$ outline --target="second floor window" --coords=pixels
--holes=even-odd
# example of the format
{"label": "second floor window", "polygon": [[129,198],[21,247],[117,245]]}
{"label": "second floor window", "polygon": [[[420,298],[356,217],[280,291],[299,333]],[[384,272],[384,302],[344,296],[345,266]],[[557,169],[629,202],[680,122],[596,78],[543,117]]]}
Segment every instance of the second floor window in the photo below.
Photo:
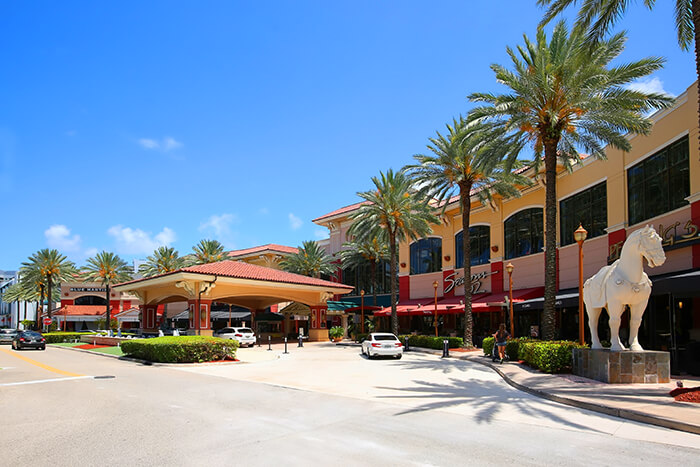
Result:
{"label": "second floor window", "polygon": [[[472,266],[486,264],[489,262],[490,254],[489,255],[490,241],[490,230],[489,226],[475,226],[469,228],[470,237],[471,263]],[[455,237],[455,268],[464,268],[463,245],[463,232],[459,232]]]}
{"label": "second floor window", "polygon": [[687,204],[686,198],[690,193],[689,178],[689,141],[687,136],[675,142],[630,168],[627,170],[629,225],[635,224],[683,206]]}
{"label": "second floor window", "polygon": [[607,198],[606,181],[584,191],[565,199],[560,202],[560,242],[562,246],[574,243],[574,232],[580,224],[588,231],[587,238],[592,238],[603,235],[607,226]]}
{"label": "second floor window", "polygon": [[442,242],[441,238],[427,238],[416,241],[410,245],[410,274],[420,274],[441,271]]}
{"label": "second floor window", "polygon": [[505,258],[508,259],[542,252],[543,244],[543,208],[531,208],[517,213],[508,218],[504,223],[505,237]]}

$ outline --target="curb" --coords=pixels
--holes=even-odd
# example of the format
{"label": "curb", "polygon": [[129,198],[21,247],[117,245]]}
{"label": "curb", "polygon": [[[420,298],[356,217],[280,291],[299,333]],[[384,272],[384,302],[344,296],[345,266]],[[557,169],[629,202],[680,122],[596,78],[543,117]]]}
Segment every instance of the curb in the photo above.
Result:
{"label": "curb", "polygon": [[582,401],[560,396],[536,389],[528,387],[516,382],[501,371],[498,367],[487,361],[481,361],[474,357],[465,359],[488,367],[492,369],[504,379],[508,384],[517,389],[539,397],[563,404],[621,418],[685,432],[696,434],[700,434],[700,425],[697,425],[648,414],[632,410],[615,408],[599,404]]}
{"label": "curb", "polygon": [[186,363],[165,363],[146,361],[148,360],[137,359],[132,357],[120,356],[97,352],[85,349],[80,349],[72,347],[52,346],[52,348],[57,348],[75,351],[101,356],[113,358],[120,360],[143,364],[145,366],[171,367],[176,368],[183,368],[183,365],[193,365],[208,366],[232,364],[249,363],[237,361],[231,362],[222,362]]}

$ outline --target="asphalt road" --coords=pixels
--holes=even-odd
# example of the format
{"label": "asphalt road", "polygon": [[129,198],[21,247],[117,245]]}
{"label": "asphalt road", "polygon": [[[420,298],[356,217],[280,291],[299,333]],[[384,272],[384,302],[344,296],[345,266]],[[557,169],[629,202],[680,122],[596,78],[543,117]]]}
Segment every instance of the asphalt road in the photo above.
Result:
{"label": "asphalt road", "polygon": [[260,348],[239,350],[241,359],[253,362],[178,368],[147,365],[58,348],[16,353],[7,346],[0,347],[0,465],[30,464],[35,465],[311,465],[322,464],[345,465],[504,465],[700,465],[700,436],[640,424],[553,403],[511,388],[489,369],[465,361],[443,360],[428,355],[408,354],[401,360],[366,360],[357,349],[327,345],[308,346],[285,355]]}

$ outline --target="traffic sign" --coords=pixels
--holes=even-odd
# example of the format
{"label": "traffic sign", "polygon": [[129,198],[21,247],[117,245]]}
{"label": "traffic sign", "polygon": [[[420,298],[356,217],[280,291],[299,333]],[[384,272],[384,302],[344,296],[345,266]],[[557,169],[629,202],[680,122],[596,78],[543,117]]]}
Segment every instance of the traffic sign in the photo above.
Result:
{"label": "traffic sign", "polygon": [[43,321],[44,324],[46,325],[50,325],[52,323],[52,319],[50,318],[45,318]]}

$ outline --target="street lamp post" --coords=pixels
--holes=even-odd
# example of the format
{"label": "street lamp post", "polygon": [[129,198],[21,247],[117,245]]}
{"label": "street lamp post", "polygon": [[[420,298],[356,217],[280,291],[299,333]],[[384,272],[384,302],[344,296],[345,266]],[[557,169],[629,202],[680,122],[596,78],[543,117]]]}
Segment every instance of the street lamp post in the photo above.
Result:
{"label": "street lamp post", "polygon": [[438,334],[438,325],[437,304],[437,294],[438,282],[434,280],[433,284],[434,290],[434,315],[435,313],[434,320],[435,335],[437,338]]}
{"label": "street lamp post", "polygon": [[360,293],[361,297],[361,333],[364,334],[364,299],[365,291],[361,289]]}
{"label": "street lamp post", "polygon": [[506,265],[506,269],[509,277],[509,309],[510,331],[511,337],[514,337],[514,326],[513,305],[512,291],[513,285],[512,278],[512,274],[514,267],[510,262]]}
{"label": "street lamp post", "polygon": [[586,239],[587,235],[587,231],[580,224],[579,228],[574,233],[574,238],[579,247],[579,263],[578,261],[579,269],[579,322],[579,341],[581,345],[585,344],[584,327],[584,316],[583,293],[583,253],[582,249],[583,243]]}

